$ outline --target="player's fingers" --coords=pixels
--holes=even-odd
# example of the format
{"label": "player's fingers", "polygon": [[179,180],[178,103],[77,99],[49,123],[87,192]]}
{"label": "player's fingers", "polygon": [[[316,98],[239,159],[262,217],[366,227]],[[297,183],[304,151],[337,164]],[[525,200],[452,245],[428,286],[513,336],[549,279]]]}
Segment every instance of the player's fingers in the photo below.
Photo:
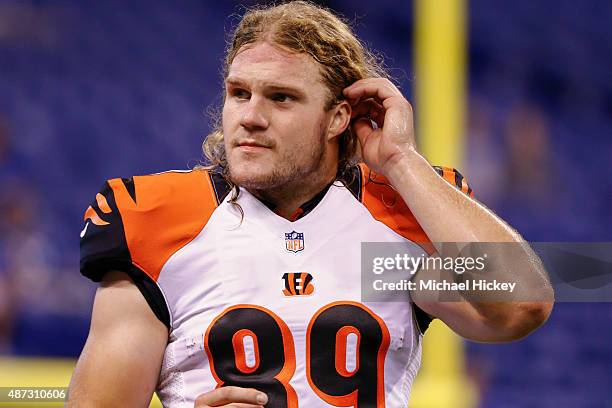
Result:
{"label": "player's fingers", "polygon": [[351,117],[353,118],[362,116],[366,116],[374,112],[384,111],[384,107],[379,103],[375,100],[371,98],[362,100],[352,102],[352,108]]}
{"label": "player's fingers", "polygon": [[194,408],[218,407],[235,403],[242,403],[254,405],[264,405],[268,401],[266,394],[263,393],[255,389],[231,386],[221,387],[199,396],[198,397],[195,402]]}
{"label": "player's fingers", "polygon": [[370,86],[383,87],[393,93],[398,94],[402,94],[398,87],[389,80],[390,79],[379,77],[373,77],[371,78],[366,78],[356,81],[352,84],[346,88],[350,90],[354,88],[358,88],[362,86]]}
{"label": "player's fingers", "polygon": [[348,88],[344,90],[345,97],[350,100],[356,100],[370,98],[374,98],[381,103],[388,99],[398,95],[387,88],[374,85],[367,85],[363,84],[353,88]]}
{"label": "player's fingers", "polygon": [[345,90],[347,100],[353,105],[359,104],[359,101],[365,99],[373,99],[382,105],[383,109],[379,119],[375,120],[380,128],[383,126],[381,119],[384,118],[387,112],[392,109],[394,110],[398,109],[404,115],[410,115],[412,112],[412,106],[395,86],[389,82],[388,83],[372,82],[370,83],[358,81]]}
{"label": "player's fingers", "polygon": [[400,96],[403,97],[401,93],[390,81],[380,78],[375,78],[371,79],[359,80],[343,90],[345,97],[354,100],[368,98],[375,98],[382,103],[387,99]]}

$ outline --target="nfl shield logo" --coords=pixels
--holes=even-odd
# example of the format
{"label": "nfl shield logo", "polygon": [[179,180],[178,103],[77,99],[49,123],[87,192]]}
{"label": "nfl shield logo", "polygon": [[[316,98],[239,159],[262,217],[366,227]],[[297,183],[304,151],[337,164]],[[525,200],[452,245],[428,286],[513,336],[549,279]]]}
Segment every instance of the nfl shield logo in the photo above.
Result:
{"label": "nfl shield logo", "polygon": [[285,233],[285,238],[286,250],[292,252],[296,253],[304,249],[304,234],[294,231],[289,233]]}

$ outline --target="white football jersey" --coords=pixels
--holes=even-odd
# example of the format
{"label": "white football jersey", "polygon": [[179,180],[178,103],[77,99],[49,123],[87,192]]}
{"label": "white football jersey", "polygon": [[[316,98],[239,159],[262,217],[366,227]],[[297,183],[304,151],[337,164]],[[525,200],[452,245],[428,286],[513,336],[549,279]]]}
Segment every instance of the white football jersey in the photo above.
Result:
{"label": "white football jersey", "polygon": [[[354,169],[354,180],[333,183],[311,210],[293,222],[279,216],[245,189],[230,191],[220,176],[199,170],[109,180],[85,214],[86,228],[81,243],[81,273],[98,282],[110,268],[128,272],[156,314],[169,328],[169,338],[156,391],[165,408],[192,407],[198,395],[224,385],[252,387],[268,393],[268,407],[407,407],[411,386],[420,364],[422,334],[416,319],[425,315],[409,302],[361,302],[361,242],[401,242],[416,247],[428,244],[427,237],[401,199],[380,175],[373,175],[363,164]],[[235,203],[228,199],[237,194]]]}

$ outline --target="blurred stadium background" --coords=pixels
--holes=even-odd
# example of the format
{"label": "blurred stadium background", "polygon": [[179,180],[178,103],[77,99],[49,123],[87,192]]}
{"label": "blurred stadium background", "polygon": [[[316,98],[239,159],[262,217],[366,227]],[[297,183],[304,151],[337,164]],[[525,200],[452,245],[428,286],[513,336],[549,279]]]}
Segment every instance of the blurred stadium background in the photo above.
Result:
{"label": "blurred stadium background", "polygon": [[[201,160],[200,145],[209,127],[207,113],[221,102],[221,65],[226,31],[236,22],[243,6],[255,3],[234,1],[0,0],[0,386],[18,385],[67,386],[72,366],[86,338],[95,285],[80,276],[78,269],[78,238],[84,210],[105,179],[189,167]],[[457,163],[480,199],[532,241],[612,241],[612,80],[612,3],[605,0],[528,0],[498,1],[422,0],[418,3],[395,0],[370,2],[320,1],[355,22],[356,31],[373,48],[380,51],[406,96],[413,100],[426,151]],[[520,342],[504,345],[461,343],[443,335],[427,344],[424,368],[413,399],[414,407],[612,407],[612,303],[561,303],[541,331]],[[427,82],[427,67],[441,76],[438,95],[451,88],[448,98],[425,100],[432,87],[418,88]],[[432,117],[455,126],[452,143],[431,139],[436,127]],[[415,59],[429,48],[441,54],[420,69]],[[443,403],[432,395],[448,395],[454,403]],[[455,146],[450,152],[434,146]]]}

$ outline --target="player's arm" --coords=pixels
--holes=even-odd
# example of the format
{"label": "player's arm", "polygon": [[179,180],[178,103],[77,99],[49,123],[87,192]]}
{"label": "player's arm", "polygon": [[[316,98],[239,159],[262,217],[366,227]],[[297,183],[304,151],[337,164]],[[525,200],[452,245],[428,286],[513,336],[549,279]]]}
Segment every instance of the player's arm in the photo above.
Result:
{"label": "player's arm", "polygon": [[76,366],[70,385],[67,407],[148,407],[156,386],[168,337],[168,329],[154,314],[139,290],[124,272],[107,272],[96,293],[89,336]]}
{"label": "player's arm", "polygon": [[522,237],[491,211],[455,188],[441,178],[417,150],[413,132],[413,115],[411,105],[391,82],[382,78],[369,78],[355,82],[343,91],[353,108],[353,129],[356,133],[362,149],[362,157],[371,169],[386,176],[402,197],[429,238],[434,243],[453,242],[464,243],[477,242],[510,243],[520,249],[515,257],[492,271],[502,280],[527,283],[524,288],[532,292],[522,298],[531,300],[524,302],[480,302],[467,293],[464,302],[428,302],[416,296],[415,303],[425,311],[447,323],[462,336],[479,341],[507,341],[523,337],[541,325],[548,317],[552,309],[554,295],[546,274],[537,258]]}
{"label": "player's arm", "polygon": [[[517,340],[526,336],[545,322],[552,308],[552,302],[543,301],[540,296],[546,296],[546,288],[549,284],[545,278],[539,276],[539,266],[525,268],[531,274],[521,277],[509,278],[505,271],[509,269],[520,268],[516,265],[496,265],[485,268],[483,276],[466,272],[460,278],[453,270],[421,269],[414,278],[416,290],[411,291],[412,301],[421,309],[431,316],[439,318],[458,334],[468,339],[483,342],[504,342]],[[503,293],[474,290],[449,291],[424,289],[421,284],[433,281],[440,282],[456,282],[477,281],[485,277],[489,282],[492,278],[518,281],[522,286],[513,293]],[[495,254],[493,249],[491,258],[504,258],[503,251],[516,252],[517,246],[513,249],[501,248],[501,253]],[[440,257],[437,253],[433,257]]]}
{"label": "player's arm", "polygon": [[[461,336],[475,341],[494,342],[512,341],[525,337],[544,323],[552,310],[554,294],[546,272],[538,257],[518,233],[492,212],[438,176],[426,160],[415,151],[412,158],[410,154],[390,172],[392,183],[408,204],[412,212],[432,242],[437,243],[460,243],[444,247],[436,243],[437,255],[444,258],[461,256],[462,249],[474,258],[485,253],[474,253],[472,243],[482,242],[487,256],[484,269],[478,273],[466,272],[460,275],[452,271],[421,269],[415,278],[417,290],[412,292],[412,299],[419,307],[430,315],[439,318]],[[451,293],[422,290],[421,281],[474,282],[484,278],[489,282],[494,281],[516,283],[514,292],[501,292],[471,290]],[[439,299],[452,299],[445,303]]]}

